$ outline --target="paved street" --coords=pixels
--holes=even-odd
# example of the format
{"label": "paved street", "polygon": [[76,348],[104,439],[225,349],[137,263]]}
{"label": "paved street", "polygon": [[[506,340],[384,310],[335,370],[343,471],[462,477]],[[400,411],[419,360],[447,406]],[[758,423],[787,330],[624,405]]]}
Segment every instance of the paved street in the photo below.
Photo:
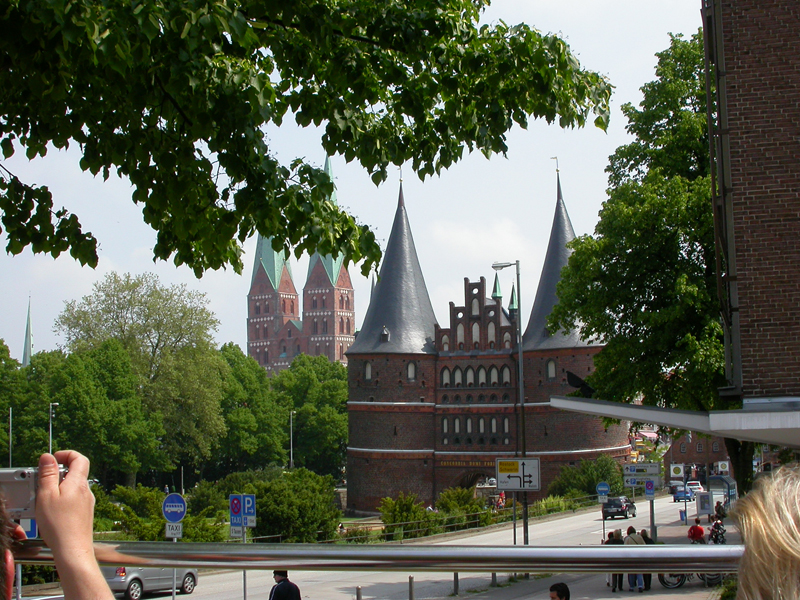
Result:
{"label": "paved street", "polygon": [[[299,585],[304,599],[351,600],[355,598],[357,586],[361,586],[363,599],[404,600],[408,598],[408,576],[413,575],[415,579],[415,599],[420,600],[446,598],[453,593],[453,574],[430,573],[355,572],[295,571],[289,577]],[[573,600],[638,596],[627,592],[613,594],[605,584],[605,575],[575,574],[519,581],[508,585],[509,573],[498,573],[499,588],[490,588],[491,574],[464,573],[459,576],[460,594],[479,600],[514,600],[520,598],[547,598],[550,584],[562,580],[570,584]],[[532,521],[530,527],[530,544],[540,546],[569,545],[599,545],[604,530],[599,507],[594,511],[559,516],[543,521]],[[192,598],[214,598],[220,600],[234,600],[242,598],[242,572],[217,573],[203,576]],[[686,528],[678,522],[679,505],[672,503],[671,498],[660,498],[656,503],[656,523],[659,528],[659,540],[668,543],[687,543]],[[439,540],[420,542],[426,544],[476,545],[487,546],[512,544],[512,530],[510,526],[474,535],[461,535]],[[665,590],[654,577],[652,590],[640,597],[657,598],[679,597],[694,600],[706,600],[714,592],[697,579],[676,590]],[[271,571],[249,571],[247,577],[248,598],[266,599],[272,583]],[[638,514],[636,518],[606,521],[607,530],[634,525],[638,530],[649,527],[649,502],[637,502]],[[729,528],[728,543],[738,543],[738,536]],[[518,525],[518,543],[522,543],[522,527]]]}

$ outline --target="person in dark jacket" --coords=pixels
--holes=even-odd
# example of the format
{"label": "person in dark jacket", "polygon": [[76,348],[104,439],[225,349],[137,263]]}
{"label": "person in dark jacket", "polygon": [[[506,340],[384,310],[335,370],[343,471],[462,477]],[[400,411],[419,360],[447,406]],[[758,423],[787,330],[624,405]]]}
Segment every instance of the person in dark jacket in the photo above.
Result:
{"label": "person in dark jacket", "polygon": [[288,572],[284,570],[276,570],[272,572],[276,583],[270,591],[269,600],[302,600],[298,586],[288,580]]}
{"label": "person in dark jacket", "polygon": [[[651,586],[652,578],[652,573],[643,573],[644,590],[646,591],[650,590]],[[640,533],[646,544],[655,544],[654,540],[650,537],[646,529],[642,529]]]}
{"label": "person in dark jacket", "polygon": [[[616,592],[618,589],[623,590],[623,573],[612,573],[612,592]],[[616,529],[613,533],[613,537],[607,541],[607,545],[624,545],[621,529]]]}

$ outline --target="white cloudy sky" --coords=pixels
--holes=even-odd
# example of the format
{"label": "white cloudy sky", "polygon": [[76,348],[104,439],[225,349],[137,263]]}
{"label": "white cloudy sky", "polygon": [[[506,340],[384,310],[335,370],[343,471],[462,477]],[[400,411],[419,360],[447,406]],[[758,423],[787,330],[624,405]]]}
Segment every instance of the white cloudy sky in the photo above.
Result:
{"label": "white cloudy sky", "polygon": [[[539,121],[510,133],[508,157],[496,156],[487,161],[481,154],[471,155],[439,177],[421,182],[408,168],[404,170],[404,196],[422,268],[439,323],[446,324],[449,302],[463,303],[463,278],[492,280],[491,262],[521,260],[523,311],[529,313],[537,285],[552,219],[555,199],[555,162],[550,158],[558,155],[564,198],[577,234],[592,233],[605,195],[607,158],[616,147],[629,141],[619,107],[626,102],[639,103],[641,84],[654,79],[655,53],[669,46],[668,33],[693,34],[701,24],[699,0],[497,0],[484,17],[486,21],[524,22],[543,31],[561,33],[585,67],[607,75],[615,87],[612,121],[607,134],[591,126],[581,130],[562,130]],[[129,184],[113,176],[107,183],[79,171],[77,152],[50,152],[46,159],[28,163],[21,152],[5,164],[28,183],[49,185],[59,206],[64,205],[79,216],[85,230],[92,231],[100,242],[100,260],[96,270],[81,267],[67,255],[55,260],[46,255],[34,256],[29,250],[16,257],[0,254],[0,334],[17,360],[22,356],[28,296],[31,300],[35,351],[56,349],[61,342],[52,324],[66,301],[90,294],[93,283],[109,271],[156,272],[164,283],[182,283],[205,293],[221,324],[216,339],[220,344],[232,341],[245,348],[246,296],[249,286],[255,240],[246,243],[245,272],[239,276],[231,270],[208,273],[199,281],[188,268],[151,260],[155,233],[142,223],[140,210],[131,202]],[[399,172],[392,173],[387,183],[376,189],[360,166],[335,156],[332,160],[339,202],[374,229],[383,246],[390,230],[398,195]],[[271,146],[284,162],[301,155],[321,166],[324,160],[317,131],[290,126],[270,131]],[[357,321],[361,321],[366,311],[370,284],[355,267],[350,268],[356,292]],[[307,260],[292,263],[298,290],[304,285]],[[501,284],[507,300],[513,276],[511,269],[502,272]]]}

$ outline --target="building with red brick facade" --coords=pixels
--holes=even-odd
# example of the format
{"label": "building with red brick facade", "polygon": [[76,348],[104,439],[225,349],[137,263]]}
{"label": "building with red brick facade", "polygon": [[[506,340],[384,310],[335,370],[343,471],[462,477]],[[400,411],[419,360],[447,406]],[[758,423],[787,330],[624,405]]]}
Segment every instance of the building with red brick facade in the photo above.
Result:
{"label": "building with red brick facade", "polygon": [[[362,328],[348,352],[349,405],[349,439],[347,468],[349,511],[374,511],[383,497],[412,493],[427,504],[433,503],[443,489],[456,486],[468,487],[495,474],[495,459],[520,453],[522,410],[519,400],[516,327],[519,311],[513,288],[507,308],[496,276],[490,296],[483,276],[477,281],[464,280],[464,304],[450,303],[448,324],[437,324],[413,241],[401,187],[398,206],[381,269]],[[545,496],[548,485],[564,466],[605,453],[624,461],[630,454],[627,423],[606,428],[598,417],[558,411],[549,406],[549,395],[569,393],[568,373],[583,378],[593,370],[593,358],[601,347],[582,341],[575,332],[550,333],[544,323],[556,301],[555,287],[570,252],[565,245],[575,237],[562,197],[559,180],[555,215],[546,257],[534,304],[523,338],[523,368],[526,454],[540,460],[541,492],[529,494],[533,497]]]}
{"label": "building with red brick facade", "polygon": [[[302,319],[300,315],[301,305],[290,267],[283,252],[273,250],[270,240],[259,235],[248,300],[247,339],[248,353],[270,372],[277,372],[289,367],[294,357],[301,353],[317,356],[321,355],[347,364],[346,352],[354,340],[355,323],[354,292],[348,271],[343,265],[342,259],[314,254],[310,259],[302,302]],[[325,171],[332,178],[330,161],[326,158]],[[330,200],[336,201],[335,191]]]}

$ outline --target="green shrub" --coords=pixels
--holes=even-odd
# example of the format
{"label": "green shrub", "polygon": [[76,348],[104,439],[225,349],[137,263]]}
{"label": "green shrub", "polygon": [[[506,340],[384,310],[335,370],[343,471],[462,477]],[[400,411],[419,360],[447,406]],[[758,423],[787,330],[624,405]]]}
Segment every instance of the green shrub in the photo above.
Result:
{"label": "green shrub", "polygon": [[142,518],[149,518],[156,517],[161,514],[163,502],[166,496],[163,491],[153,488],[146,487],[139,484],[133,488],[118,485],[111,494],[111,498],[125,505],[129,508],[138,516]]}
{"label": "green shrub", "polygon": [[187,497],[188,510],[193,514],[198,514],[204,510],[210,509],[214,512],[221,510],[224,511],[228,509],[228,499],[223,493],[220,486],[215,482],[211,482],[203,480],[188,492]]}

